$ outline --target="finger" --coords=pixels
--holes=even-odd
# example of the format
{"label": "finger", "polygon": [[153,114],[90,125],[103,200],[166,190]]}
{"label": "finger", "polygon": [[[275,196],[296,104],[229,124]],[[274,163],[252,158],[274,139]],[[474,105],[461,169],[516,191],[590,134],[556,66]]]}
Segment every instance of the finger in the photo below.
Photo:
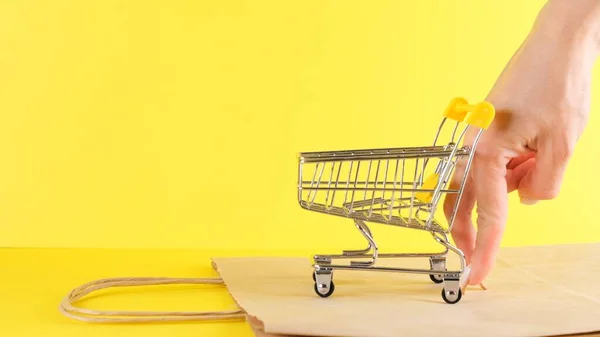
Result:
{"label": "finger", "polygon": [[475,247],[475,241],[476,233],[472,221],[472,214],[475,204],[475,198],[472,185],[468,180],[457,207],[456,205],[457,199],[457,195],[450,195],[446,200],[445,208],[448,221],[451,221],[451,215],[456,207],[456,214],[453,221],[451,231],[451,235],[456,245],[456,247],[462,251],[468,265],[470,262],[472,253]]}
{"label": "finger", "polygon": [[507,169],[514,169],[519,166],[526,162],[530,159],[535,157],[535,152],[531,151],[529,151],[515,158],[511,159],[507,165]]}
{"label": "finger", "polygon": [[555,198],[558,194],[560,190],[567,165],[572,153],[573,144],[565,134],[566,130],[551,136],[538,139],[538,148],[534,167],[524,176],[518,187],[520,197],[523,203],[531,203],[540,200],[546,200]]}
{"label": "finger", "polygon": [[480,284],[493,268],[504,230],[507,214],[508,202],[506,176],[506,166],[509,160],[499,156],[494,156],[488,155],[484,157],[475,155],[477,162],[473,167],[474,190],[477,203],[477,234],[475,248],[472,255],[471,268],[471,274],[469,278],[469,284],[473,285]]}
{"label": "finger", "polygon": [[528,172],[532,170],[535,164],[535,157],[532,157],[527,160],[521,163],[517,166],[511,169],[511,163],[506,167],[510,169],[508,169],[506,174],[507,188],[507,192],[510,193],[518,189],[518,187],[522,179],[526,176]]}
{"label": "finger", "polygon": [[475,196],[473,190],[472,184],[467,177],[464,177],[465,173],[465,166],[461,163],[455,170],[453,177],[450,183],[450,189],[455,190],[459,189],[463,179],[466,179],[465,185],[463,189],[462,196],[459,201],[457,194],[447,194],[444,205],[444,213],[451,229],[451,235],[455,243],[456,247],[462,251],[468,264],[470,263],[471,255],[475,246],[475,239],[476,233],[472,221],[472,214],[475,203]]}

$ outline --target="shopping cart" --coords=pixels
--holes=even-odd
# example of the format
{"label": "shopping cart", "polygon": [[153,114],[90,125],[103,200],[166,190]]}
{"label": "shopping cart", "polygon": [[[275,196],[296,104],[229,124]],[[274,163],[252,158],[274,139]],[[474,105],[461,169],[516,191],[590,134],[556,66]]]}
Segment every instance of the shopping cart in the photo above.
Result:
{"label": "shopping cart", "polygon": [[[473,158],[477,144],[483,131],[491,124],[495,114],[494,108],[488,101],[472,105],[462,98],[455,98],[450,102],[444,113],[432,146],[299,153],[298,200],[301,207],[307,210],[351,219],[368,244],[367,248],[360,250],[346,250],[337,255],[314,255],[313,269],[314,290],[320,297],[329,297],[334,291],[333,270],[356,270],[427,274],[434,283],[443,283],[442,297],[445,302],[453,304],[459,302],[462,296],[460,280],[465,270],[465,258],[461,250],[451,244],[448,237],[450,233]],[[430,232],[434,240],[445,249],[436,253],[380,253],[367,222],[376,223]],[[428,258],[430,269],[398,268],[378,265],[379,259],[408,258]],[[434,217],[443,195],[456,194],[453,213],[446,227]],[[459,160],[466,160],[465,169],[457,186],[452,188],[447,186]],[[460,266],[458,270],[448,270],[445,259],[450,251],[458,255]],[[477,131],[473,143],[461,146],[468,128],[473,128]],[[442,145],[437,144],[444,129],[451,141]],[[334,264],[332,260],[352,260],[345,264]],[[451,125],[449,131],[445,126]]]}

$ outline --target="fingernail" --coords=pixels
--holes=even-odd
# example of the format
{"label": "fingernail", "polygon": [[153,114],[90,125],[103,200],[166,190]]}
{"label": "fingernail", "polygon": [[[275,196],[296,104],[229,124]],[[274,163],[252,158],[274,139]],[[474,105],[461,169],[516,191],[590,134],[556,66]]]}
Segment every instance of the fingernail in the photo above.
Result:
{"label": "fingernail", "polygon": [[521,204],[528,205],[534,205],[538,203],[538,200],[527,199],[525,198],[521,198],[520,200]]}

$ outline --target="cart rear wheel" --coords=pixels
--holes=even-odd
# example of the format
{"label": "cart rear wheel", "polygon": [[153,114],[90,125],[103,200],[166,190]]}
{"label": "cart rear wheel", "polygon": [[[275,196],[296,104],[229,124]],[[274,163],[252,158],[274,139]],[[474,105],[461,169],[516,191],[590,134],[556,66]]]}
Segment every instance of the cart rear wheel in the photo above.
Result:
{"label": "cart rear wheel", "polygon": [[438,284],[443,282],[443,277],[441,275],[437,274],[430,274],[429,276],[430,278],[433,282]]}
{"label": "cart rear wheel", "polygon": [[438,284],[444,282],[443,275],[439,274],[435,274],[435,272],[439,272],[446,271],[446,262],[445,257],[432,257],[428,260],[430,260],[430,266],[432,274],[428,275],[433,282]]}
{"label": "cart rear wheel", "polygon": [[328,297],[332,295],[335,289],[335,285],[334,285],[333,281],[331,281],[327,292],[323,294],[324,293],[319,292],[319,288],[317,283],[314,284],[314,289],[317,295],[324,298]]}
{"label": "cart rear wheel", "polygon": [[452,292],[447,292],[445,288],[443,288],[441,293],[443,298],[446,303],[453,304],[457,303],[461,300],[462,296],[462,291],[459,287],[458,292],[450,291]]}

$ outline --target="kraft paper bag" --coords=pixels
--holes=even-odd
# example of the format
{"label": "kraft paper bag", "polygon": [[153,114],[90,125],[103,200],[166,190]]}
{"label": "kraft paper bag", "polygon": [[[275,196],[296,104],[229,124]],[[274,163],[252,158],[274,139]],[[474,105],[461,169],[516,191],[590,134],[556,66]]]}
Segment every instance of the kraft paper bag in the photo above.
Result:
{"label": "kraft paper bag", "polygon": [[[308,258],[257,257],[213,258],[213,265],[223,279],[231,295],[247,314],[249,322],[259,337],[307,336],[336,336],[359,337],[417,336],[549,336],[592,333],[600,330],[600,244],[508,248],[501,250],[496,267],[485,283],[487,290],[469,287],[458,304],[446,304],[441,297],[442,285],[433,283],[426,275],[380,272],[335,270],[334,274],[335,292],[329,298],[321,298],[314,293],[311,262]],[[394,266],[428,268],[428,260],[398,259],[386,263]],[[452,255],[448,255],[449,265],[452,266]]]}

